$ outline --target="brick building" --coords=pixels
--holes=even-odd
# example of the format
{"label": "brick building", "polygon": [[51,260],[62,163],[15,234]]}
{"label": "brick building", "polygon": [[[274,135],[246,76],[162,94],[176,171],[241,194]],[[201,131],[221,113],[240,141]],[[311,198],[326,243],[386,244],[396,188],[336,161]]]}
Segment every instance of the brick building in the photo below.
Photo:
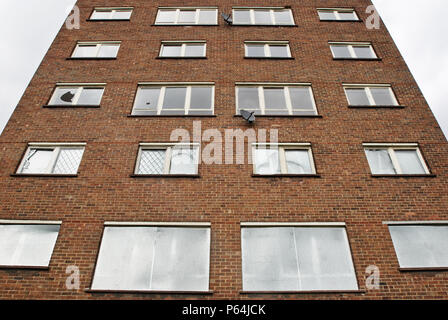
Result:
{"label": "brick building", "polygon": [[[0,138],[0,299],[185,299],[408,299],[446,299],[448,290],[448,175],[448,143],[386,28],[367,29],[369,0],[240,1],[221,1],[79,0],[81,28],[69,30],[63,25]],[[169,139],[175,129],[185,129],[192,135],[199,123],[203,132],[215,128],[224,137],[226,130],[278,131],[278,143],[256,144],[247,139],[245,160],[224,164],[197,162],[198,156],[209,144],[207,138],[180,146]],[[240,116],[241,109],[254,114],[257,119],[251,124]],[[230,145],[220,146],[223,158]],[[246,159],[251,151],[253,164]],[[77,270],[80,287],[76,288]]]}

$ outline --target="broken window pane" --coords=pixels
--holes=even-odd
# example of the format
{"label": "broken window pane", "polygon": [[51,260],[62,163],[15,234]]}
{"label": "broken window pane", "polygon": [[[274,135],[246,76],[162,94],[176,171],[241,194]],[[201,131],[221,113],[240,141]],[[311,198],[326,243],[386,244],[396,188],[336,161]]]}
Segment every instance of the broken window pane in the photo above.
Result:
{"label": "broken window pane", "polygon": [[71,105],[74,103],[74,99],[76,94],[79,89],[78,87],[57,87],[55,91],[51,100],[51,105]]}
{"label": "broken window pane", "polygon": [[140,87],[137,93],[136,101],[134,107],[134,109],[143,109],[150,112],[155,113],[157,110],[158,102],[161,89],[160,87]]}

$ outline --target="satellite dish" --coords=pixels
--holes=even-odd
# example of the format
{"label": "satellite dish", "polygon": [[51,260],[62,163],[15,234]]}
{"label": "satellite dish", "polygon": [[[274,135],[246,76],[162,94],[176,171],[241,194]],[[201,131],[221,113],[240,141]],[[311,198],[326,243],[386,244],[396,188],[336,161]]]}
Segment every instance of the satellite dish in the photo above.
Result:
{"label": "satellite dish", "polygon": [[252,111],[254,112],[250,112],[245,110],[240,110],[240,113],[243,118],[250,123],[253,123],[255,121],[255,117],[254,113],[256,112]]}
{"label": "satellite dish", "polygon": [[72,100],[75,94],[74,94],[69,91],[67,92],[62,95],[60,99],[65,102],[72,102]]}
{"label": "satellite dish", "polygon": [[231,19],[231,15],[223,13],[221,13],[221,15],[227,24],[231,25],[233,22],[232,17]]}

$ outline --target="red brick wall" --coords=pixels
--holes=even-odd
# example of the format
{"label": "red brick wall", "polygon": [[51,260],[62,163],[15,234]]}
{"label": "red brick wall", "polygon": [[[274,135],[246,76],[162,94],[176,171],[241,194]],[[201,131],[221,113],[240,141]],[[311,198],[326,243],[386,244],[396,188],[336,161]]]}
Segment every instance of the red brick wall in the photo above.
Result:
{"label": "red brick wall", "polygon": [[[364,21],[369,0],[309,0],[280,2],[272,0],[222,0],[217,2],[185,0],[156,1],[144,0],[80,0],[81,30],[61,29],[0,138],[0,219],[63,220],[49,270],[0,270],[0,299],[47,298],[51,299],[142,298],[194,298],[217,299],[277,298],[290,299],[448,298],[448,272],[398,272],[398,263],[387,227],[381,222],[393,220],[448,220],[448,144],[416,83],[383,24],[379,30],[367,30],[364,23],[343,23],[319,22],[316,7],[354,7]],[[243,120],[235,116],[235,85],[236,81],[267,82],[311,82],[321,118],[257,118],[254,128],[279,128],[279,142],[311,142],[319,178],[252,178],[252,165],[200,165],[200,179],[132,178],[139,142],[168,142],[172,130],[178,128],[192,129],[193,120],[201,120],[203,129],[248,128]],[[210,288],[214,293],[210,295],[98,294],[84,292],[91,282],[104,221],[196,221],[211,222]],[[240,226],[241,222],[345,222],[361,293],[345,294],[242,294],[241,269]],[[137,86],[140,81],[215,81],[215,118],[129,118]],[[166,27],[153,25],[158,6],[219,6],[219,12],[231,12],[231,6],[291,6],[297,27],[229,27],[219,16],[219,26]],[[27,142],[87,142],[77,178],[12,177],[27,146]],[[362,142],[418,142],[434,178],[372,178],[362,146]],[[107,86],[99,109],[54,109],[42,108],[48,101],[56,82],[106,82]],[[391,83],[403,109],[349,109],[342,87],[342,83]],[[99,61],[68,61],[77,40],[122,40],[117,60]],[[243,40],[289,40],[294,60],[269,61],[244,59]],[[161,40],[207,40],[207,60],[157,60]],[[371,41],[381,61],[334,61],[327,43],[331,41]],[[94,6],[135,6],[130,22],[86,22]],[[381,269],[381,289],[372,291],[365,288],[365,267],[375,264]],[[65,290],[67,265],[79,265],[81,274],[81,291]]]}

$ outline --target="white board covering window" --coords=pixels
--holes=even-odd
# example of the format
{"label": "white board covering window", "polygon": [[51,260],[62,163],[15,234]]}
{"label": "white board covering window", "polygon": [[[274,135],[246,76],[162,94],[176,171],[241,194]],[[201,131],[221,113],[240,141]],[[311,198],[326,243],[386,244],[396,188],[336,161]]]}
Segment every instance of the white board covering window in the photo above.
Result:
{"label": "white board covering window", "polygon": [[150,226],[106,226],[104,231],[92,285],[92,290],[155,291],[209,291],[210,227],[172,227]]}
{"label": "white board covering window", "polygon": [[198,57],[206,57],[206,43],[203,41],[194,42],[196,41],[183,42],[181,41],[164,41],[162,43],[160,52],[159,57],[181,57],[185,58]]}
{"label": "white board covering window", "polygon": [[75,85],[65,84],[63,85],[58,85],[55,89],[53,94],[49,102],[49,106],[99,106],[103,95],[104,89],[104,85]]}
{"label": "white board covering window", "polygon": [[350,106],[398,106],[398,102],[391,87],[388,85],[344,85],[344,88],[348,102]]}
{"label": "white board covering window", "polygon": [[81,162],[85,146],[82,144],[58,145],[60,144],[51,145],[53,144],[30,144],[20,165],[17,174],[46,174],[63,175],[67,174],[72,175],[77,174],[79,166]]}
{"label": "white board covering window", "polygon": [[49,267],[50,261],[60,228],[59,224],[0,224],[0,266],[21,267]]}
{"label": "white board covering window", "polygon": [[294,25],[294,21],[291,9],[281,8],[239,8],[235,7],[233,10],[233,24],[236,25]]}
{"label": "white board covering window", "polygon": [[262,58],[290,58],[291,54],[289,44],[288,42],[280,41],[272,42],[250,41],[246,41],[245,44],[245,57]]}
{"label": "white board covering window", "polygon": [[330,47],[334,58],[339,59],[376,59],[377,57],[372,45],[369,43],[339,43],[331,42]]}
{"label": "white board covering window", "polygon": [[116,58],[120,47],[120,42],[78,42],[72,54],[72,58],[97,58],[99,59],[104,58]]}
{"label": "white board covering window", "polygon": [[116,8],[95,8],[90,18],[90,20],[128,20],[130,19],[132,14],[133,8],[122,7],[118,7]]}
{"label": "white board covering window", "polygon": [[354,9],[318,9],[318,14],[321,21],[358,21],[359,19]]}
{"label": "white board covering window", "polygon": [[178,8],[171,8],[159,8],[156,19],[156,25],[217,25],[217,8],[213,7],[206,7],[196,8],[192,7]]}
{"label": "white board covering window", "polygon": [[448,225],[429,225],[421,224],[419,225],[389,225],[389,229],[393,243],[399,262],[400,268],[448,268]]}
{"label": "white board covering window", "polygon": [[348,290],[357,290],[358,286],[346,232],[344,227],[293,227],[284,226],[280,227],[242,227],[242,234],[243,291],[292,291],[335,290],[339,291]]}

